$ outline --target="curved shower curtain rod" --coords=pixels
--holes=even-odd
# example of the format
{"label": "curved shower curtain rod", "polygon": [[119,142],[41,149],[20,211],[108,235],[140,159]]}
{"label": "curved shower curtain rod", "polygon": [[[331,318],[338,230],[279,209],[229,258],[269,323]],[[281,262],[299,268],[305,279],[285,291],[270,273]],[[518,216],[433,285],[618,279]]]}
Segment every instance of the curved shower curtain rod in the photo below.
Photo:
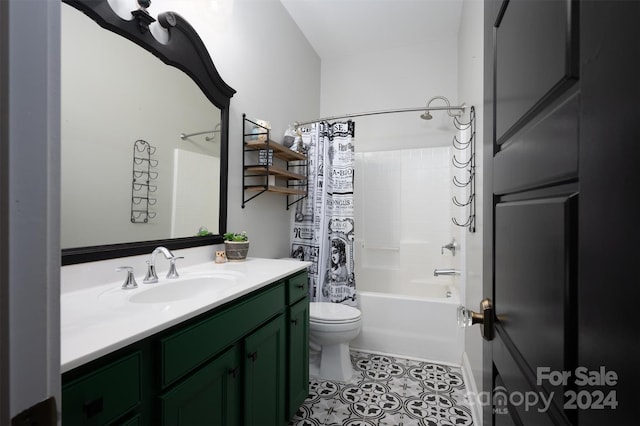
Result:
{"label": "curved shower curtain rod", "polygon": [[303,122],[294,122],[294,126],[297,127],[322,121],[330,121],[338,119],[359,117],[364,116],[384,114],[407,112],[428,111],[448,111],[456,110],[461,112],[456,115],[461,115],[466,110],[466,106],[464,103],[459,106],[451,106],[433,107],[427,106],[423,107],[409,108],[376,111],[357,113],[321,118],[315,120]]}
{"label": "curved shower curtain rod", "polygon": [[193,136],[196,136],[206,134],[213,133],[213,136],[204,138],[207,141],[211,141],[215,139],[215,133],[220,133],[220,123],[218,123],[215,127],[214,129],[210,130],[203,131],[186,134],[187,133],[182,133],[179,135],[182,140],[185,140]]}

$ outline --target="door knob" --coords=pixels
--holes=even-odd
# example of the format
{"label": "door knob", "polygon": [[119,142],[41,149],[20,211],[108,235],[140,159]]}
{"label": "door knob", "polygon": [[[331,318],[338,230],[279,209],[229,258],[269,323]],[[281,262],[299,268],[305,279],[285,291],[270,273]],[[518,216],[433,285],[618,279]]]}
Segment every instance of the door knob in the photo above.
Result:
{"label": "door knob", "polygon": [[480,303],[480,312],[475,312],[461,305],[457,308],[457,319],[459,327],[469,327],[475,324],[481,324],[481,334],[484,339],[489,341],[493,339],[494,327],[494,311],[491,299],[485,298]]}

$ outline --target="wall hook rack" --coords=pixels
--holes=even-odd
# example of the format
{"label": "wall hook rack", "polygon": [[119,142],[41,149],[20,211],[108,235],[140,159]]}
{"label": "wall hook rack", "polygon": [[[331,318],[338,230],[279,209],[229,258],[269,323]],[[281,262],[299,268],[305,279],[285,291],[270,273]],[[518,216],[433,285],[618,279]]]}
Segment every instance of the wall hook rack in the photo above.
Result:
{"label": "wall hook rack", "polygon": [[470,132],[468,140],[462,141],[455,135],[452,142],[453,148],[469,159],[465,161],[460,161],[455,154],[452,157],[452,163],[455,168],[468,171],[467,180],[461,180],[456,176],[453,177],[453,184],[459,188],[468,188],[468,197],[466,201],[462,202],[455,196],[452,197],[453,204],[457,207],[468,209],[467,219],[463,222],[458,221],[456,217],[452,217],[452,221],[455,225],[468,228],[469,232],[475,232],[476,207],[475,199],[476,201],[475,187],[476,149],[475,145],[476,137],[476,120],[475,109],[472,105],[470,108],[470,117],[468,122],[462,122],[457,116],[453,118],[453,123],[457,130]]}
{"label": "wall hook rack", "polygon": [[157,185],[153,183],[158,176],[158,172],[151,170],[158,166],[158,160],[151,158],[157,149],[144,140],[137,140],[133,146],[131,209],[131,215],[130,219],[132,223],[147,223],[156,216],[156,212],[150,211],[149,207],[156,204],[157,199],[149,196],[157,190]]}

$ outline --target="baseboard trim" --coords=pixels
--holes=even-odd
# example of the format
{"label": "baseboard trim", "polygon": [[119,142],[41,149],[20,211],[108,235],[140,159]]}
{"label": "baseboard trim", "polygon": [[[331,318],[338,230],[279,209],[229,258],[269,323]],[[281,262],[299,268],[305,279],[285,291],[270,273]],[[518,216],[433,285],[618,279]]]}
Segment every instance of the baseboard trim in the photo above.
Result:
{"label": "baseboard trim", "polygon": [[359,348],[352,345],[350,345],[350,351],[360,352],[370,354],[374,354],[393,357],[403,359],[442,365],[461,368],[461,366],[459,363],[430,359],[423,358],[405,355],[393,353],[384,352],[376,350],[371,350]]}
{"label": "baseboard trim", "polygon": [[479,426],[483,426],[482,407],[479,397],[478,389],[473,375],[469,360],[465,351],[464,353],[463,351],[461,368],[464,382],[466,386],[467,393],[474,425]]}

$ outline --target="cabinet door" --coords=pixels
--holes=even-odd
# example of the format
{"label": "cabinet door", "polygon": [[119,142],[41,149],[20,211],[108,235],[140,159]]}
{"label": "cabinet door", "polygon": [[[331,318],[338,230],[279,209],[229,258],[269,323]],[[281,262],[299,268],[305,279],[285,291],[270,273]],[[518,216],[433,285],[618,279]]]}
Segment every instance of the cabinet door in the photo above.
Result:
{"label": "cabinet door", "polygon": [[[142,356],[139,351],[132,354],[105,365],[88,374],[64,384],[62,388],[62,406],[63,424],[68,425],[85,425],[89,426],[109,424],[141,404],[141,391],[140,368]],[[64,376],[62,382],[67,382]]]}
{"label": "cabinet door", "polygon": [[238,355],[239,350],[234,347],[207,364],[195,373],[180,383],[170,391],[160,397],[161,405],[162,424],[169,426],[194,426],[205,425],[209,426],[218,425],[222,426],[239,425],[240,403],[240,373]]}
{"label": "cabinet door", "polygon": [[245,341],[244,361],[245,383],[244,397],[245,409],[244,424],[265,426],[272,425],[282,425],[285,420],[285,348],[285,323],[284,315],[279,315],[247,337]]}
{"label": "cabinet door", "polygon": [[288,397],[287,413],[290,420],[309,394],[309,299],[306,297],[289,307],[288,328]]}

